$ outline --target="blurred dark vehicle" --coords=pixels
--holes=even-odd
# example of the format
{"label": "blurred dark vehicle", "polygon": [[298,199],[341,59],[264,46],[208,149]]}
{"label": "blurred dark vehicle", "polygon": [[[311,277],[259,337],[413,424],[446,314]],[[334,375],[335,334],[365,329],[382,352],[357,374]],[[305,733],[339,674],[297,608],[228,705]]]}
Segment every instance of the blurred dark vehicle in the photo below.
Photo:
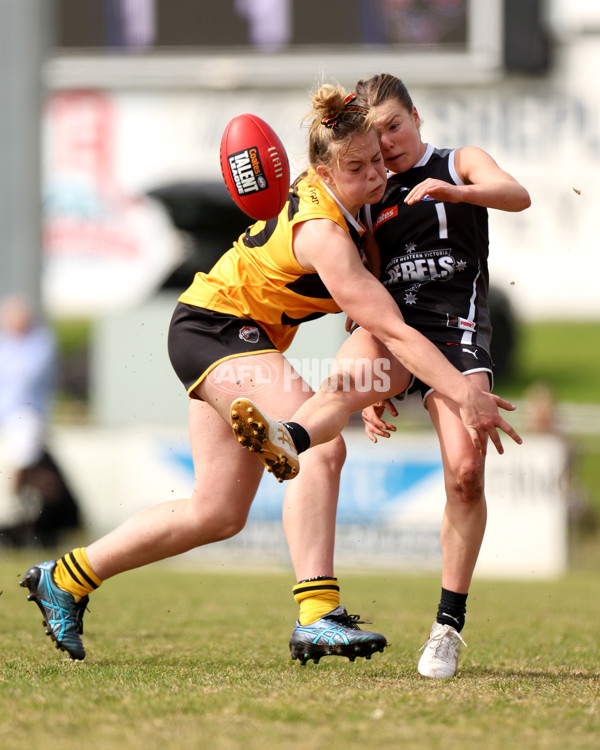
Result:
{"label": "blurred dark vehicle", "polygon": [[495,378],[497,382],[508,380],[514,374],[516,345],[518,336],[518,323],[512,305],[508,296],[496,286],[491,285],[489,292],[489,309],[493,332],[491,347],[491,352],[494,369]]}
{"label": "blurred dark vehicle", "polygon": [[168,212],[176,229],[183,234],[187,250],[187,256],[183,263],[163,282],[162,289],[171,289],[183,291],[192,282],[195,272],[208,272],[218,259],[231,247],[233,242],[254,221],[237,207],[231,198],[223,182],[193,182],[189,183],[176,183],[159,187],[148,192],[149,196],[161,202]]}

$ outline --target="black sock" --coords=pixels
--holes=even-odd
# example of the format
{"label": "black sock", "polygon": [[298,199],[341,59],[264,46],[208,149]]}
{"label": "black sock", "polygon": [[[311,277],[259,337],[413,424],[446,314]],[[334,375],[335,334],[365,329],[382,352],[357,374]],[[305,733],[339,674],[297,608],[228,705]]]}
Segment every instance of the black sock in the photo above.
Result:
{"label": "black sock", "polygon": [[298,454],[299,454],[307,450],[310,446],[311,441],[308,432],[299,423],[293,422],[287,422],[282,420],[281,422],[287,429],[291,437]]}
{"label": "black sock", "polygon": [[441,597],[436,620],[439,624],[446,624],[451,626],[459,632],[463,629],[465,622],[467,594],[456,593],[442,588]]}

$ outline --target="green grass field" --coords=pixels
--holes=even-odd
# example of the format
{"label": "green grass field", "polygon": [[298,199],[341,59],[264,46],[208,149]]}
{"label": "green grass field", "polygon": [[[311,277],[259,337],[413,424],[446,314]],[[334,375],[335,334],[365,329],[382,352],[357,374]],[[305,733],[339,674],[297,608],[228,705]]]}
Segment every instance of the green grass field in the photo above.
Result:
{"label": "green grass field", "polygon": [[[459,675],[447,681],[429,681],[417,675],[418,648],[425,642],[439,597],[440,577],[378,572],[367,575],[339,570],[344,604],[386,635],[391,645],[385,653],[353,663],[333,656],[303,668],[290,660],[287,645],[297,610],[291,595],[292,571],[235,571],[225,563],[220,571],[165,563],[117,577],[94,594],[85,621],[86,661],[73,664],[44,637],[40,612],[17,583],[26,568],[44,555],[0,552],[0,750],[123,750],[138,746],[148,750],[255,750],[380,749],[389,747],[422,750],[574,750],[600,747],[600,544],[593,520],[600,512],[600,435],[573,436],[576,473],[590,503],[593,517],[573,530],[570,572],[560,580],[511,582],[475,578],[471,591]],[[600,323],[577,325],[548,323],[522,327],[516,373],[497,390],[517,401],[532,382],[545,382],[560,402],[600,403]]]}
{"label": "green grass field", "polygon": [[520,323],[518,331],[514,372],[506,382],[501,383],[503,390],[514,398],[521,396],[528,386],[536,382],[544,382],[550,387],[556,400],[577,403],[600,403],[600,321],[579,322],[548,321],[533,323]]}
{"label": "green grass field", "polygon": [[565,579],[548,582],[506,582],[477,579],[472,588],[459,676],[443,681],[426,680],[415,673],[419,646],[425,641],[439,593],[439,578],[379,573],[367,576],[347,571],[341,575],[344,603],[387,635],[391,647],[369,661],[329,657],[302,667],[289,659],[287,644],[297,609],[291,595],[291,571],[254,573],[185,568],[161,564],[118,577],[93,594],[85,621],[88,656],[83,663],[72,663],[44,637],[39,611],[16,582],[33,557],[2,554],[0,612],[0,747],[4,750],[56,750],[185,749],[234,750],[345,748],[379,750],[384,747],[507,750],[516,748],[557,750],[598,747],[600,732],[600,582],[596,565],[600,557],[592,550]]}

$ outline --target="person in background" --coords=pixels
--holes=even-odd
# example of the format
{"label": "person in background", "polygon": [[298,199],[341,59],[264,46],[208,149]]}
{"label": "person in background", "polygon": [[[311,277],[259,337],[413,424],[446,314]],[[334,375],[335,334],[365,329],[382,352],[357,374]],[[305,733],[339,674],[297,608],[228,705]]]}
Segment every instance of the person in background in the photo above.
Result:
{"label": "person in background", "polygon": [[251,44],[262,52],[275,52],[285,47],[289,44],[292,34],[292,12],[290,0],[234,0],[234,10],[240,15],[246,18],[248,22],[248,33]]}
{"label": "person in background", "polygon": [[11,474],[11,489],[17,501],[16,521],[0,530],[0,544],[7,546],[50,546],[56,542],[61,531],[77,527],[79,523],[78,505],[61,471],[49,450],[46,429],[54,394],[57,366],[55,337],[49,328],[36,322],[32,305],[22,295],[12,295],[5,298],[0,305],[0,428],[4,450]]}

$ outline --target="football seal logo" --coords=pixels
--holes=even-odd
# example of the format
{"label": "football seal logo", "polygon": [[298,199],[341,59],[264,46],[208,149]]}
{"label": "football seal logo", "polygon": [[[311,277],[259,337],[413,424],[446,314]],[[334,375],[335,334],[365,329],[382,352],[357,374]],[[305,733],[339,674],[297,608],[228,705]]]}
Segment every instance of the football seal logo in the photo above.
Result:
{"label": "football seal logo", "polygon": [[255,326],[243,326],[239,331],[239,338],[242,340],[253,344],[258,342],[260,337],[259,329]]}
{"label": "football seal logo", "polygon": [[229,167],[234,181],[235,187],[239,196],[243,196],[265,190],[269,187],[260,158],[258,148],[254,146],[232,154],[228,158]]}

